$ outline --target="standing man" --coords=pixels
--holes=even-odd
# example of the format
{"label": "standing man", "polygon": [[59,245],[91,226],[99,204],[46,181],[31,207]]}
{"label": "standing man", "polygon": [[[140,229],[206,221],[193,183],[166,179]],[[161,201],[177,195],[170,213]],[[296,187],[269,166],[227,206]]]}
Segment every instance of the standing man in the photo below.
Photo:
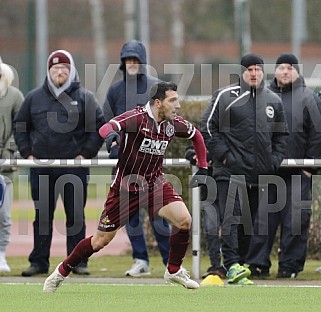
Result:
{"label": "standing man", "polygon": [[[146,74],[146,50],[143,44],[136,40],[132,40],[123,45],[120,55],[121,62],[120,69],[123,74],[123,79],[117,81],[109,88],[103,108],[106,122],[119,115],[138,106],[143,106],[149,101],[149,91],[152,85],[159,80]],[[129,221],[126,225],[126,230],[132,247],[134,263],[130,269],[125,272],[125,275],[136,277],[150,275],[149,264],[149,260],[143,226],[144,223],[142,214],[137,213],[130,217]],[[167,265],[169,253],[169,241],[170,231],[168,222],[164,219],[157,218],[156,220],[150,219],[150,221],[164,265]],[[109,158],[113,159],[118,158],[118,145],[114,143],[111,148]]]}
{"label": "standing man", "polygon": [[[311,173],[297,166],[293,168],[280,168],[276,174],[284,180],[286,187],[286,198],[284,207],[278,207],[277,212],[270,212],[267,218],[259,217],[267,214],[257,214],[255,230],[251,242],[247,260],[253,275],[260,277],[261,272],[268,272],[271,266],[270,255],[278,226],[281,225],[280,249],[277,278],[285,278],[296,277],[299,272],[303,270],[306,257],[309,227],[311,212]],[[282,100],[290,133],[287,146],[286,159],[317,159],[321,157],[320,100],[306,85],[303,77],[300,73],[297,57],[292,54],[282,54],[276,59],[275,76],[269,86],[271,90],[278,94]],[[259,233],[259,228],[263,224],[268,230],[265,236]]]}
{"label": "standing man", "polygon": [[[15,88],[12,84],[14,78],[14,74],[10,66],[2,62],[0,57],[0,116],[1,120],[0,125],[0,159],[10,160],[14,158],[14,154],[16,151],[16,145],[13,138],[13,120],[21,105],[24,99],[23,95],[19,89]],[[7,263],[5,255],[7,246],[9,244],[11,231],[11,210],[13,199],[13,189],[14,167],[0,167],[0,173],[4,176],[5,185],[4,196],[2,205],[0,208],[0,272],[10,272],[10,268]]]}
{"label": "standing man", "polygon": [[[202,119],[202,133],[214,167],[213,175],[217,185],[217,201],[220,211],[222,250],[227,275],[228,283],[233,284],[250,285],[254,283],[248,279],[251,273],[249,269],[241,265],[244,261],[252,231],[252,223],[259,203],[260,193],[265,189],[259,185],[259,174],[272,174],[280,166],[285,154],[287,129],[283,106],[279,97],[264,86],[264,63],[261,57],[252,53],[241,57],[242,73],[239,83],[215,91],[212,100]],[[245,233],[238,233],[238,224],[242,225]]]}
{"label": "standing man", "polygon": [[[168,145],[175,136],[192,140],[197,155],[199,170],[192,178],[190,187],[196,187],[205,182],[207,173],[206,150],[201,134],[192,124],[177,115],[180,105],[177,92],[177,87],[174,83],[160,82],[152,86],[150,100],[144,107],[139,107],[113,118],[99,130],[100,135],[106,139],[106,144],[109,148],[114,140],[119,146],[119,158],[116,168],[116,175],[108,194],[96,233],[80,242],[69,257],[65,259],[46,280],[43,287],[44,292],[54,292],[74,268],[82,261],[109,244],[121,227],[126,224],[129,218],[143,208],[147,210],[150,216],[154,218],[165,218],[172,223],[170,239],[170,253],[164,276],[166,281],[182,285],[187,288],[194,289],[199,287],[198,283],[190,279],[189,275],[182,265],[189,243],[192,218],[182,199],[179,195],[166,180],[162,169],[164,156]],[[116,133],[122,130],[121,137]]]}
{"label": "standing man", "polygon": [[[93,94],[80,85],[76,71],[74,61],[70,53],[64,50],[56,50],[49,55],[47,63],[47,76],[42,86],[28,93],[24,102],[15,119],[15,139],[22,157],[28,159],[89,159],[95,157],[103,142],[98,133],[98,129],[104,124],[103,114]],[[87,197],[87,186],[89,178],[89,168],[81,167],[66,167],[56,168],[43,166],[30,169],[30,176],[31,192],[35,207],[35,219],[33,224],[34,234],[34,247],[29,257],[30,267],[22,272],[22,276],[31,276],[42,273],[47,273],[49,268],[49,257],[52,238],[54,211],[59,194],[62,198],[66,216],[67,242],[67,254],[69,255],[80,240],[85,237],[85,220],[84,209]],[[79,265],[73,269],[73,273],[85,275],[90,274],[87,265],[87,259],[83,259]]]}

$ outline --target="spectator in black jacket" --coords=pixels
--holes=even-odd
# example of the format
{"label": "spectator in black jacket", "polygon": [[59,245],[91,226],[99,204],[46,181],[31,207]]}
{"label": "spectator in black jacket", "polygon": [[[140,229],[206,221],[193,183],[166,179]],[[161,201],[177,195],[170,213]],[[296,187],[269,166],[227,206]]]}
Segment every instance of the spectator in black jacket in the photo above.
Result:
{"label": "spectator in black jacket", "polygon": [[[276,174],[285,182],[286,187],[281,194],[286,194],[284,204],[269,214],[267,219],[265,213],[258,213],[248,255],[247,260],[253,275],[258,276],[267,275],[271,266],[270,255],[278,225],[281,227],[279,262],[277,278],[294,278],[304,267],[306,257],[310,218],[311,214],[311,170],[298,167],[281,167]],[[292,54],[282,54],[276,59],[275,76],[269,86],[270,89],[278,94],[282,100],[290,133],[287,146],[286,159],[312,159],[321,157],[321,135],[320,112],[320,101],[316,94],[306,86],[303,76],[301,76],[297,58]],[[263,235],[259,231],[262,226],[267,228],[268,232]]]}
{"label": "spectator in black jacket", "polygon": [[[248,279],[251,273],[249,269],[243,266],[251,235],[253,219],[260,203],[260,196],[264,191],[265,186],[260,184],[260,175],[272,174],[278,169],[285,155],[287,132],[287,127],[282,103],[278,96],[264,86],[264,63],[261,57],[255,54],[248,54],[241,59],[242,73],[239,83],[217,90],[213,95],[211,102],[202,118],[202,134],[214,167],[213,174],[217,187],[217,201],[220,212],[222,251],[228,282],[232,284],[250,285],[254,283]],[[242,232],[238,230],[238,224],[242,224]],[[242,239],[238,239],[238,235],[242,235]]]}
{"label": "spectator in black jacket", "polygon": [[[42,86],[28,93],[15,119],[14,126],[14,135],[21,157],[28,159],[89,159],[95,157],[103,142],[97,130],[104,124],[103,114],[93,94],[80,85],[76,71],[73,58],[70,53],[64,50],[56,50],[49,55],[47,63],[47,76]],[[31,192],[35,207],[35,220],[33,224],[34,234],[34,246],[29,258],[30,266],[22,272],[22,276],[31,276],[42,273],[47,273],[50,265],[49,259],[52,237],[54,213],[58,196],[61,195],[63,202],[66,216],[67,254],[69,255],[80,240],[85,237],[85,220],[84,211],[87,195],[87,185],[89,178],[89,168],[81,167],[48,167],[44,165],[40,167],[34,167],[30,169],[30,176]],[[89,275],[86,259],[73,272],[77,274]]]}
{"label": "spectator in black jacket", "polygon": [[[123,45],[120,55],[121,62],[120,69],[123,74],[123,79],[117,81],[110,86],[103,108],[106,122],[117,116],[138,106],[146,105],[149,99],[149,91],[151,87],[158,79],[147,74],[146,51],[144,44],[136,40],[131,40]],[[132,256],[135,261],[130,269],[125,272],[125,275],[136,277],[150,275],[149,260],[143,225],[144,225],[144,219],[142,213],[136,213],[131,217],[126,225],[126,230],[133,250]],[[168,261],[170,244],[169,243],[170,230],[167,220],[159,218],[154,220],[150,219],[151,226],[161,254],[164,265],[166,266]],[[109,158],[113,159],[118,158],[118,145],[114,143],[110,152]]]}

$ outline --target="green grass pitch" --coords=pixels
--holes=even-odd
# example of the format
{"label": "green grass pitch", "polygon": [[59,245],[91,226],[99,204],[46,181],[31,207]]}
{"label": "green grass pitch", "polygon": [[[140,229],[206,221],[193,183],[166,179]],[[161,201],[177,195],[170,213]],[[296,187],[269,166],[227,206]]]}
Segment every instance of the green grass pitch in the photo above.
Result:
{"label": "green grass pitch", "polygon": [[50,312],[67,311],[74,312],[86,311],[90,312],[107,311],[133,312],[158,311],[212,311],[257,311],[285,311],[320,311],[320,288],[312,287],[272,287],[250,286],[245,287],[239,286],[204,286],[196,290],[188,290],[180,286],[173,286],[162,284],[152,284],[148,285],[140,284],[96,284],[83,282],[85,283],[69,283],[63,284],[57,293],[42,293],[42,283],[19,284],[5,283],[0,284],[1,311],[17,311],[21,312],[28,311],[41,312],[46,311]]}

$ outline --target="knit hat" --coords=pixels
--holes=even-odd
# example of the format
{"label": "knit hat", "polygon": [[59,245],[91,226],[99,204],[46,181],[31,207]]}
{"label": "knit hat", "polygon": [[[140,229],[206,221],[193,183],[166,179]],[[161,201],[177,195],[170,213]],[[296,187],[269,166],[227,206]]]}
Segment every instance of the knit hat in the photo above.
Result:
{"label": "knit hat", "polygon": [[243,65],[242,71],[243,71],[249,67],[253,65],[257,65],[261,67],[263,70],[264,63],[263,59],[258,55],[253,53],[251,53],[242,57],[241,62],[242,67]]}
{"label": "knit hat", "polygon": [[298,64],[298,60],[295,55],[291,54],[282,54],[277,58],[276,63],[276,67],[281,64],[289,64],[293,66],[299,74],[300,72],[300,70]]}
{"label": "knit hat", "polygon": [[[51,53],[48,57],[47,62],[47,81],[50,88],[55,96],[57,97],[62,93],[69,88],[72,82],[74,82],[79,81],[78,74],[76,70],[74,61],[72,56],[68,51],[64,50],[56,50]],[[50,68],[54,65],[56,65],[57,64],[64,64],[68,66],[70,70],[68,80],[61,86],[56,86],[52,80],[50,72]]]}
{"label": "knit hat", "polygon": [[67,55],[59,51],[53,53],[50,57],[48,61],[48,69],[50,69],[53,65],[60,64],[66,64],[70,65],[71,64],[70,60]]}

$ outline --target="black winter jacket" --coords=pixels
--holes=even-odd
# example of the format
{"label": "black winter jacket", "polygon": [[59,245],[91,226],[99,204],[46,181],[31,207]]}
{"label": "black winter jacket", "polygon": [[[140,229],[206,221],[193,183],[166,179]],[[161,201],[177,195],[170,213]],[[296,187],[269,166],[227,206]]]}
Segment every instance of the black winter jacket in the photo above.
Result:
{"label": "black winter jacket", "polygon": [[104,120],[102,112],[93,94],[81,86],[79,82],[72,82],[71,86],[56,99],[48,87],[47,78],[42,86],[28,93],[21,107],[14,120],[14,137],[20,153],[22,157],[27,158],[31,155],[39,159],[74,159],[77,155],[81,155],[85,158],[89,159],[95,157],[101,146],[103,141],[98,132],[99,128],[104,124]]}
{"label": "black winter jacket", "polygon": [[[311,90],[307,88],[303,77],[301,75],[294,83],[282,88],[278,87],[275,77],[271,82],[268,88],[279,95],[282,100],[285,111],[289,131],[289,135],[285,159],[286,158],[291,159],[321,159],[321,124],[320,120],[321,102],[317,95]],[[280,168],[280,172],[287,172],[292,174],[297,173],[299,169],[297,168]]]}
{"label": "black winter jacket", "polygon": [[[218,180],[229,180],[232,175],[240,175],[244,176],[247,183],[251,185],[256,185],[258,181],[258,175],[263,174],[272,174],[278,169],[285,155],[287,136],[288,134],[283,105],[279,97],[274,93],[266,88],[263,83],[258,89],[252,89],[241,79],[240,83],[229,86],[214,92],[212,99],[202,118],[201,129],[208,151],[213,161],[214,169],[214,177]],[[225,164],[222,163],[226,160]]]}

